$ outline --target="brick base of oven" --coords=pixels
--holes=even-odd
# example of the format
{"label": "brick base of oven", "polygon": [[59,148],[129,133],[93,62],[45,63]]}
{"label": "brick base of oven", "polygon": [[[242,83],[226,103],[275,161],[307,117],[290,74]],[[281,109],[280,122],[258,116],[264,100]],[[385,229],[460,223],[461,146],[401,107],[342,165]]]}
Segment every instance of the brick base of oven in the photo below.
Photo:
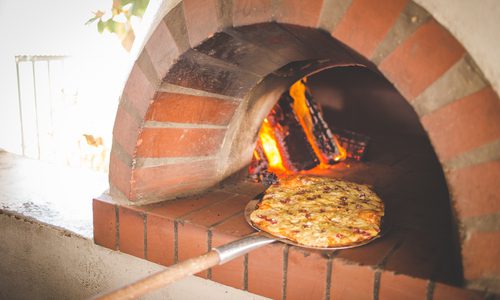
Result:
{"label": "brick base of oven", "polygon": [[[271,244],[224,264],[196,275],[230,286],[275,299],[457,299],[484,299],[484,293],[460,288],[434,281],[431,276],[424,278],[399,272],[398,269],[420,268],[417,257],[408,258],[412,252],[407,249],[414,246],[405,239],[410,233],[414,238],[416,233],[402,228],[394,228],[383,238],[361,248],[331,252],[306,250],[280,243]],[[165,266],[206,252],[213,247],[221,245],[253,232],[252,228],[244,221],[243,210],[246,204],[263,190],[262,185],[249,182],[244,182],[237,185],[226,186],[200,196],[181,199],[140,207],[121,205],[114,202],[106,195],[96,198],[93,203],[95,243],[105,247],[127,253]],[[428,263],[423,257],[422,263]],[[393,264],[400,264],[395,269]]]}

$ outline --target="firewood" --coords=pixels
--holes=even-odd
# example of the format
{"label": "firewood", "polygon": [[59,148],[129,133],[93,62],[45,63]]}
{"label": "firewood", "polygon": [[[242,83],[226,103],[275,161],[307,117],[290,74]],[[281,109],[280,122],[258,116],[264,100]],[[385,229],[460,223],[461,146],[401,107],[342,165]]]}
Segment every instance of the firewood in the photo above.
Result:
{"label": "firewood", "polygon": [[324,119],[320,109],[318,105],[313,100],[313,98],[308,89],[306,89],[305,94],[305,103],[308,108],[311,117],[312,123],[312,136],[314,137],[317,148],[319,153],[315,153],[320,157],[321,162],[328,164],[333,164],[339,161],[341,155],[338,143],[336,139],[328,125]]}
{"label": "firewood", "polygon": [[315,154],[297,117],[293,110],[293,100],[288,93],[284,93],[268,117],[269,122],[273,127],[275,135],[277,141],[282,155],[283,163],[288,170],[293,171],[310,170],[319,164],[319,161]]}
{"label": "firewood", "polygon": [[252,160],[249,167],[249,173],[251,177],[255,179],[260,181],[259,175],[265,172],[266,172],[269,166],[269,164],[263,148],[262,143],[260,139],[258,139],[257,142]]}

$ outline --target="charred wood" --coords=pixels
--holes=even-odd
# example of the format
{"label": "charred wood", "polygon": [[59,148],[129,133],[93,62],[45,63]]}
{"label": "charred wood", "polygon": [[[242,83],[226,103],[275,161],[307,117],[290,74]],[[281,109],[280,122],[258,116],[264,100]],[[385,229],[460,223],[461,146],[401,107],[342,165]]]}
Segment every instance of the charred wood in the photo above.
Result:
{"label": "charred wood", "polygon": [[253,178],[260,181],[259,175],[265,173],[269,167],[269,164],[263,148],[262,143],[260,139],[258,139],[251,163],[250,162],[249,173],[252,178]]}
{"label": "charred wood", "polygon": [[306,105],[309,111],[311,117],[312,125],[312,133],[314,137],[317,148],[320,153],[315,153],[320,156],[322,161],[328,164],[333,164],[337,162],[340,152],[335,142],[335,138],[331,130],[328,125],[324,119],[320,109],[318,105],[314,102],[312,96],[306,88],[305,101]]}
{"label": "charred wood", "polygon": [[275,134],[282,156],[285,167],[292,171],[308,170],[313,168],[319,164],[319,161],[315,154],[299,121],[293,109],[293,100],[288,93],[284,93],[268,117],[268,119],[274,129]]}

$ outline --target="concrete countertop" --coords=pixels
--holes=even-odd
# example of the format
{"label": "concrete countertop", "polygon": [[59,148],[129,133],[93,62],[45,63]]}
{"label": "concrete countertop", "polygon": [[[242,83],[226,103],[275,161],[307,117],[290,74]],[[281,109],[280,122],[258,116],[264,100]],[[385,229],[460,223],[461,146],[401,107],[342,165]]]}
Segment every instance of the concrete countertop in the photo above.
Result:
{"label": "concrete countertop", "polygon": [[0,210],[28,217],[50,225],[56,226],[73,232],[89,239],[93,239],[92,214],[92,198],[98,196],[108,188],[107,173],[97,172],[81,168],[73,168],[51,164],[41,161],[26,158],[0,150]]}
{"label": "concrete countertop", "polygon": [[[14,155],[0,150],[0,299],[87,299],[97,294],[115,289],[163,269],[163,266],[116,251],[109,250],[93,243],[92,236],[92,198],[102,193],[107,187],[107,174],[55,165]],[[141,299],[199,299],[218,300],[242,299],[253,300],[266,298],[194,276],[190,276],[145,296]]]}

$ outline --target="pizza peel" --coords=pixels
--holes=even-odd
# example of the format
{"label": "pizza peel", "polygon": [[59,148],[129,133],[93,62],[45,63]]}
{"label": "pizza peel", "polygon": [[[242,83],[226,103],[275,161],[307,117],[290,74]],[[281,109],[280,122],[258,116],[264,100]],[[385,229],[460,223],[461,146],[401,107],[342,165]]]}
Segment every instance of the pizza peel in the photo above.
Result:
{"label": "pizza peel", "polygon": [[246,205],[244,212],[245,219],[250,226],[257,231],[245,236],[237,240],[215,248],[203,255],[185,260],[176,264],[167,267],[167,269],[156,273],[109,293],[97,296],[93,299],[135,299],[147,293],[166,286],[171,283],[215,266],[223,264],[231,260],[263,246],[277,241],[302,248],[330,251],[352,248],[361,246],[370,243],[385,234],[388,230],[387,222],[382,217],[381,229],[380,233],[372,239],[347,246],[335,247],[315,247],[299,244],[286,238],[274,235],[263,231],[254,225],[250,218],[250,214],[257,208],[257,204],[261,201],[263,194],[260,194]]}

